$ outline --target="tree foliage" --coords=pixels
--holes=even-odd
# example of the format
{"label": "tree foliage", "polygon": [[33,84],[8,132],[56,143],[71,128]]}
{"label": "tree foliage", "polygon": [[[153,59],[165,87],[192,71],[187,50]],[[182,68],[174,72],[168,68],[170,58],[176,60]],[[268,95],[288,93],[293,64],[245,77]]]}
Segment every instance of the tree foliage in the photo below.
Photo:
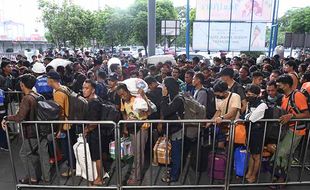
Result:
{"label": "tree foliage", "polygon": [[[147,43],[147,0],[138,0],[130,7],[126,10],[116,8],[106,7],[101,10],[92,12],[75,5],[69,4],[65,1],[61,6],[52,1],[44,0],[39,0],[39,7],[42,11],[42,20],[47,31],[45,35],[47,40],[60,46],[66,46],[70,45],[74,47],[89,45],[91,40],[96,40],[98,46],[106,45],[108,46],[125,45],[129,43],[143,45],[146,49]],[[157,43],[161,43],[161,20],[173,20],[177,19],[177,13],[171,1],[169,0],[158,0],[156,3],[156,33]]]}

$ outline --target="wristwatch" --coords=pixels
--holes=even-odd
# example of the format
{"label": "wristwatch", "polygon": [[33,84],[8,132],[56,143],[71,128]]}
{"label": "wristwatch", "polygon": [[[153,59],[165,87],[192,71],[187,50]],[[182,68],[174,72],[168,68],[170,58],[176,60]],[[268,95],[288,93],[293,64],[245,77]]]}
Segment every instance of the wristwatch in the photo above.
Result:
{"label": "wristwatch", "polygon": [[5,116],[4,115],[3,120],[7,121],[7,116]]}

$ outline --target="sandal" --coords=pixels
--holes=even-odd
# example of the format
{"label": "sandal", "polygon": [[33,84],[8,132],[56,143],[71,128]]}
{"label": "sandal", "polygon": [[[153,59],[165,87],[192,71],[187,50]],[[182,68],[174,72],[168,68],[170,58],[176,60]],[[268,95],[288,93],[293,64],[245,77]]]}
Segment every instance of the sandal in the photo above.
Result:
{"label": "sandal", "polygon": [[246,179],[249,184],[255,183],[257,179],[255,178],[248,178]]}
{"label": "sandal", "polygon": [[23,178],[18,181],[22,184],[25,184],[38,185],[38,180],[31,180],[28,178]]}
{"label": "sandal", "polygon": [[162,182],[169,183],[172,181],[170,176],[165,176],[167,177],[162,177],[161,180]]}
{"label": "sandal", "polygon": [[105,184],[105,181],[100,180],[102,181],[96,181],[96,179],[93,183],[94,186],[101,186]]}

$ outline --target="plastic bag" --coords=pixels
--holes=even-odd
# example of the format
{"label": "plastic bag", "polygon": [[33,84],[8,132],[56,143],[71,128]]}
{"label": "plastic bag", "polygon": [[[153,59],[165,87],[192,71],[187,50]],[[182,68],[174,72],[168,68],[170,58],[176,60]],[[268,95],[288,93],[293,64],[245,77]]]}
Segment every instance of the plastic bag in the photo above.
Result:
{"label": "plastic bag", "polygon": [[145,93],[148,91],[148,87],[147,83],[143,80],[138,78],[131,78],[126,80],[125,80],[121,83],[126,84],[126,85],[128,89],[133,96],[138,96],[138,91],[139,89],[143,89]]}
{"label": "plastic bag", "polygon": [[[89,181],[93,181],[97,178],[97,174],[96,163],[94,162],[92,162],[90,152],[89,145],[86,141],[84,142],[84,140],[82,134],[79,134],[79,136],[77,140],[77,143],[74,144],[73,148],[76,159],[76,176],[80,176],[85,179],[87,179],[87,172],[85,171],[88,171],[88,179]],[[85,157],[85,146],[86,146],[86,159]],[[86,167],[86,160],[87,162],[87,170]],[[84,143],[87,144],[85,145],[84,144]]]}
{"label": "plastic bag", "polygon": [[[122,160],[126,160],[130,158],[131,156],[132,158],[133,152],[132,154],[131,142],[129,138],[121,138],[121,158]],[[115,160],[116,158],[116,153],[115,146],[116,142],[114,141],[109,144],[109,150],[111,158]]]}
{"label": "plastic bag", "polygon": [[137,113],[140,113],[142,111],[146,111],[144,112],[148,111],[148,105],[146,101],[139,95],[135,98],[135,100],[133,106],[133,111]]}
{"label": "plastic bag", "polygon": [[240,146],[235,149],[234,156],[234,166],[237,177],[238,176],[242,177],[245,172],[246,168],[247,170],[249,155],[247,153],[246,147],[244,146]]}

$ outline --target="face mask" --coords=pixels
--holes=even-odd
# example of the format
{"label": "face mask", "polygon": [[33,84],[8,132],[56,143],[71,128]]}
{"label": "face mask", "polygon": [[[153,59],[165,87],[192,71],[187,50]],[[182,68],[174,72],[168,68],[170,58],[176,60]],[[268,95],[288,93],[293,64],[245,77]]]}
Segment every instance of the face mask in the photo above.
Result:
{"label": "face mask", "polygon": [[277,97],[272,98],[272,97],[269,96],[267,97],[268,101],[269,101],[273,103],[277,101]]}
{"label": "face mask", "polygon": [[226,98],[225,96],[218,96],[217,94],[216,98],[222,100]]}
{"label": "face mask", "polygon": [[251,96],[247,96],[246,99],[249,103],[255,102],[257,99],[257,97]]}
{"label": "face mask", "polygon": [[278,90],[279,93],[284,94],[284,90],[280,88]]}

